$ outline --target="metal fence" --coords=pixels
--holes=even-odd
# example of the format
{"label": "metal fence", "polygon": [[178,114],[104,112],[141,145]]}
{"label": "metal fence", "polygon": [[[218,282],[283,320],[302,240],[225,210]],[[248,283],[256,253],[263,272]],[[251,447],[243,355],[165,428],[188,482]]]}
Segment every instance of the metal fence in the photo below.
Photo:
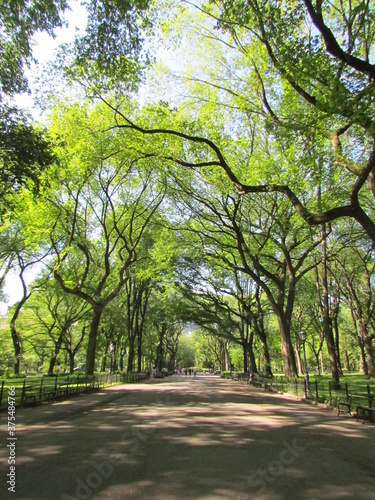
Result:
{"label": "metal fence", "polygon": [[28,376],[16,378],[4,379],[1,382],[0,395],[0,409],[8,408],[8,403],[17,406],[29,404],[36,404],[64,398],[71,396],[85,393],[105,387],[117,384],[138,382],[147,379],[146,373],[130,373],[112,374],[106,373],[89,377],[80,374],[76,375],[58,376]]}
{"label": "metal fence", "polygon": [[[305,378],[288,378],[281,376],[275,376],[271,378],[257,375],[251,383],[256,386],[280,393],[294,395],[292,396],[304,398],[336,408],[339,401],[348,401],[350,397],[355,400],[356,398],[371,401],[373,394],[369,383],[359,388],[346,382],[336,383],[331,381],[323,380],[318,382],[316,379],[311,380],[307,387]],[[250,383],[250,375],[245,373],[225,373],[223,377]]]}

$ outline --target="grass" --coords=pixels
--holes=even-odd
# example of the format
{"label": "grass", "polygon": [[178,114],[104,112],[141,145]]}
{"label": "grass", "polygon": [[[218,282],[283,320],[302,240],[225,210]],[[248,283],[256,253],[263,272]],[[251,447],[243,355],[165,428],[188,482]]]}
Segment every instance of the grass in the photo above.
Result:
{"label": "grass", "polygon": [[[370,379],[365,375],[358,373],[345,373],[340,379],[340,383],[337,387],[333,384],[331,375],[327,374],[323,375],[309,374],[309,380],[311,399],[323,404],[330,405],[336,408],[338,401],[347,401],[347,394],[353,396],[353,406],[361,405],[368,406],[368,400],[367,395],[368,391],[368,387],[371,394],[375,394],[375,379]],[[304,397],[305,393],[304,380],[303,375],[296,379],[287,379],[282,373],[274,374],[274,378],[269,384],[272,390],[291,394],[297,397]],[[243,378],[247,379],[243,372],[232,372],[233,375],[237,374],[239,379]],[[226,372],[228,376],[230,372]]]}
{"label": "grass", "polygon": [[[336,407],[338,400],[345,401],[347,398],[347,394],[352,395],[354,405],[361,405],[368,406],[368,397],[367,399],[368,389],[371,394],[375,393],[375,379],[370,379],[366,376],[358,373],[347,373],[344,377],[340,377],[340,384],[336,389],[332,383],[331,397],[332,405]],[[319,398],[319,402],[322,398],[324,403],[329,403],[329,382],[333,380],[328,374],[323,376],[313,376],[311,379],[315,386],[315,381],[317,382]],[[311,386],[313,391],[316,387]]]}

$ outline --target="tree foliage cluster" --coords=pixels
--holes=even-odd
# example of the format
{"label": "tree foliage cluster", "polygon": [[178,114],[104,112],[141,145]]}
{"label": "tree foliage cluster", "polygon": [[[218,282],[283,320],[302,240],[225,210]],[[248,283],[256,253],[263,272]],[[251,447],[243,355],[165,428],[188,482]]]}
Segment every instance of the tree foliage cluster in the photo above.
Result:
{"label": "tree foliage cluster", "polygon": [[[307,330],[308,361],[319,372],[329,369],[337,382],[345,369],[359,368],[375,377],[373,342],[375,335],[374,311],[375,191],[374,62],[374,2],[223,0],[195,2],[101,2],[87,2],[88,22],[86,31],[56,60],[55,69],[69,86],[76,83],[86,90],[73,104],[55,98],[49,112],[48,133],[24,121],[17,112],[4,107],[1,112],[2,209],[1,260],[2,281],[11,267],[18,270],[24,296],[9,314],[15,372],[30,351],[51,374],[59,362],[72,370],[81,363],[90,375],[96,368],[117,370],[140,371],[149,366],[174,368],[190,349],[181,335],[184,323],[193,322],[201,332],[196,339],[196,362],[268,374],[281,370],[289,377],[302,372],[300,330]],[[66,3],[38,4],[45,17],[30,17],[30,30],[23,33],[25,44],[36,29],[49,31],[60,24]],[[168,49],[184,63],[166,68],[147,56],[145,48],[152,42]],[[30,285],[25,282],[25,271],[38,264],[40,273]],[[18,92],[22,86],[15,77],[13,91],[4,78],[2,92]],[[137,90],[143,78],[148,98],[138,99]],[[19,60],[27,63],[32,55],[27,46]],[[4,41],[9,20],[2,9]],[[23,46],[20,38],[11,42]]]}

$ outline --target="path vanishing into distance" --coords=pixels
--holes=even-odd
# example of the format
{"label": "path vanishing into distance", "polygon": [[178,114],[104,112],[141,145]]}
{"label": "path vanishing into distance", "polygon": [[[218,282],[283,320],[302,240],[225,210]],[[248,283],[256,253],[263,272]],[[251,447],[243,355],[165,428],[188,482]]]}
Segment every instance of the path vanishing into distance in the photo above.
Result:
{"label": "path vanishing into distance", "polygon": [[211,376],[188,377],[176,375],[165,379],[141,384],[114,386],[93,394],[78,397],[54,404],[16,410],[16,493],[9,492],[7,482],[9,449],[7,443],[6,412],[1,412],[1,469],[0,499],[41,500],[103,499],[181,500],[320,499],[375,499],[375,426],[344,416],[337,417],[335,411],[324,409],[270,392],[263,392],[246,384]]}

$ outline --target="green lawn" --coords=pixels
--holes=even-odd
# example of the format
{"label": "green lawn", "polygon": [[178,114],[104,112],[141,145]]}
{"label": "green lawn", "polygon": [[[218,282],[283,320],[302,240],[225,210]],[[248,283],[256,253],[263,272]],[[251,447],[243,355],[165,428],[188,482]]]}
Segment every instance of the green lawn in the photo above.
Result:
{"label": "green lawn", "polygon": [[[367,397],[368,389],[373,395],[375,392],[375,379],[370,379],[362,374],[358,373],[346,373],[340,379],[339,387],[335,387],[329,374],[323,375],[309,374],[309,380],[311,399],[323,404],[331,405],[336,407],[339,400],[346,401],[347,394],[353,396],[354,407],[359,404],[367,406],[368,401]],[[303,375],[296,379],[286,379],[284,374],[274,374],[274,378],[268,384],[271,389],[280,392],[292,394],[297,397],[303,397],[305,394],[304,379]],[[238,379],[247,380],[247,375],[240,372],[232,372],[232,375],[236,375]],[[226,376],[230,376],[230,372],[226,372]],[[364,397],[358,396],[363,395]]]}

